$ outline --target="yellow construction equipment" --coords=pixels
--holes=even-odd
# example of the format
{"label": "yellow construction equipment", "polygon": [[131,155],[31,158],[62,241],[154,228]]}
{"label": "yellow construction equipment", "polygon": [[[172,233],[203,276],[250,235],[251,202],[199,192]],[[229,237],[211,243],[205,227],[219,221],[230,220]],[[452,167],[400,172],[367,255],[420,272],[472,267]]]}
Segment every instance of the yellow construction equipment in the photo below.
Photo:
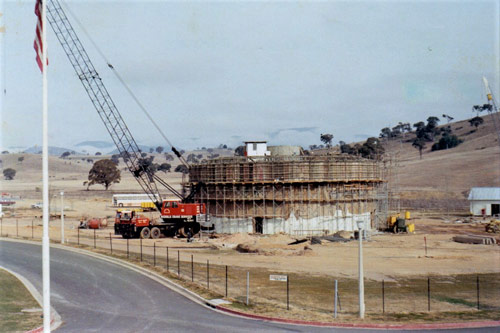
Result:
{"label": "yellow construction equipment", "polygon": [[407,223],[407,220],[410,220],[410,212],[406,211],[404,215],[406,217],[404,218],[400,218],[401,214],[399,213],[392,215],[389,216],[387,220],[387,230],[395,233],[404,232],[411,233],[415,232],[415,225],[412,223]]}

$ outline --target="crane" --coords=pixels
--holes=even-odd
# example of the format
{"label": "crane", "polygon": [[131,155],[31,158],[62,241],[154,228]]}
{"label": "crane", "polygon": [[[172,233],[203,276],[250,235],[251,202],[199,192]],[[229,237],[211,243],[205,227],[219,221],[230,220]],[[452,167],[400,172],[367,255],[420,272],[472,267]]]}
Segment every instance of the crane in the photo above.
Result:
{"label": "crane", "polygon": [[[148,159],[143,158],[136,142],[88,55],[58,0],[48,0],[46,5],[47,19],[58,40],[100,117],[126,165],[143,190],[150,198],[161,215],[161,221],[152,221],[145,217],[137,216],[132,212],[125,214],[118,213],[115,223],[115,232],[126,238],[138,236],[145,238],[158,238],[161,233],[168,234],[174,231],[184,235],[188,233],[195,234],[200,230],[199,222],[203,219],[207,220],[206,209],[204,204],[191,203],[195,189],[191,188],[191,193],[185,197],[169,184],[155,174]],[[178,200],[163,200],[157,184],[164,185]],[[183,158],[176,148],[172,146],[172,152],[184,163]]]}
{"label": "crane", "polygon": [[493,122],[494,127],[498,137],[497,141],[500,146],[500,123],[499,114],[500,110],[497,106],[496,100],[495,99],[489,86],[488,80],[483,75],[483,83],[487,99],[487,103],[482,105],[473,105],[473,111],[477,111],[479,112],[483,111],[487,111],[491,118]]}

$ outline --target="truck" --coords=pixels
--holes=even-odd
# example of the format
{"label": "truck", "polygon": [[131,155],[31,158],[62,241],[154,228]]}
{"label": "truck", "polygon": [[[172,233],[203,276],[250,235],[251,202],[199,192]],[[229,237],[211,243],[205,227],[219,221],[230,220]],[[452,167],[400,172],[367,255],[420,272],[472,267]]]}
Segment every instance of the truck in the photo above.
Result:
{"label": "truck", "polygon": [[[194,193],[204,184],[198,184],[187,189],[187,195],[182,194],[158,176],[152,166],[151,160],[145,158],[110,95],[84,47],[58,0],[48,0],[46,4],[47,20],[55,34],[85,90],[118,150],[120,156],[144,192],[154,204],[155,209],[160,213],[160,218],[154,219],[139,215],[137,211],[118,211],[115,218],[114,232],[124,238],[138,237],[147,238],[156,238],[163,234],[167,236],[176,235],[182,236],[193,235],[199,232],[201,227],[200,223],[208,220],[205,204],[193,202]],[[139,106],[171,147],[172,151],[185,167],[189,169],[189,165],[178,150],[173,146],[139,101],[133,96]],[[164,200],[162,194],[159,190],[158,184],[163,186],[175,196],[177,200]],[[36,11],[41,12],[41,1],[37,0],[36,5]],[[117,70],[108,62],[108,67],[119,77]],[[133,94],[121,79],[128,91]]]}
{"label": "truck", "polygon": [[149,238],[156,239],[162,235],[169,236],[175,235],[183,237],[188,237],[197,234],[200,230],[200,224],[208,221],[208,217],[205,204],[191,203],[183,203],[178,200],[164,200],[161,210],[161,220],[154,220],[139,214],[138,210],[118,210],[115,217],[115,222],[114,226],[115,234],[120,235],[124,238],[134,238],[139,237],[145,239]]}

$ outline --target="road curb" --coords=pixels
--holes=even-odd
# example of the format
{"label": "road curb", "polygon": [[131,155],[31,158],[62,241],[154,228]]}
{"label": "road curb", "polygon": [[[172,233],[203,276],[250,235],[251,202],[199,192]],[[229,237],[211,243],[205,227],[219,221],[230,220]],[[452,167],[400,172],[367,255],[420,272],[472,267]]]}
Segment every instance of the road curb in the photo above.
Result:
{"label": "road curb", "polygon": [[372,323],[374,324],[354,323],[337,323],[321,322],[298,320],[272,317],[250,314],[230,309],[218,305],[214,307],[222,312],[223,312],[242,317],[258,320],[262,320],[271,322],[275,322],[298,325],[316,326],[320,327],[343,328],[372,329],[389,330],[419,330],[442,329],[476,328],[483,328],[500,326],[500,321],[462,322],[464,323],[439,323],[427,324],[423,323],[419,324],[380,324]]}
{"label": "road curb", "polygon": [[[6,271],[14,276],[23,284],[40,306],[43,309],[43,297],[33,285],[32,283],[23,276],[15,272],[0,265],[0,269],[2,269]],[[51,331],[56,330],[62,323],[61,317],[53,307],[51,307],[51,316],[50,327]],[[28,333],[34,333],[43,332],[43,325],[27,332]]]}
{"label": "road curb", "polygon": [[[406,324],[347,323],[320,322],[279,318],[246,313],[227,308],[223,306],[211,303],[212,302],[157,273],[136,265],[117,258],[113,258],[106,255],[97,253],[87,250],[56,244],[50,244],[52,248],[70,251],[102,260],[130,269],[142,275],[146,276],[196,303],[219,313],[247,319],[258,320],[295,325],[323,327],[338,328],[372,329],[389,330],[418,330],[475,328],[500,327],[500,321],[485,321],[469,322],[447,323],[436,323],[428,324],[424,323]],[[24,242],[40,246],[39,242],[24,240],[14,240],[3,238],[0,239],[15,242]],[[33,333],[39,331],[29,331]]]}

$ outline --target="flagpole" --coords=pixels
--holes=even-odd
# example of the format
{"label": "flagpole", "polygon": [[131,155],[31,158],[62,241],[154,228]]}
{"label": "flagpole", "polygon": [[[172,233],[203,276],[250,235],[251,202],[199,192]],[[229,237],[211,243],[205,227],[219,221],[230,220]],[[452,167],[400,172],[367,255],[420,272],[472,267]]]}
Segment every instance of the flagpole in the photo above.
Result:
{"label": "flagpole", "polygon": [[43,183],[43,226],[42,249],[43,292],[43,327],[44,333],[50,332],[51,313],[50,290],[50,274],[49,221],[49,204],[48,149],[48,109],[47,86],[47,63],[46,14],[46,1],[42,1],[42,124],[43,146],[42,150],[43,156],[42,161]]}

